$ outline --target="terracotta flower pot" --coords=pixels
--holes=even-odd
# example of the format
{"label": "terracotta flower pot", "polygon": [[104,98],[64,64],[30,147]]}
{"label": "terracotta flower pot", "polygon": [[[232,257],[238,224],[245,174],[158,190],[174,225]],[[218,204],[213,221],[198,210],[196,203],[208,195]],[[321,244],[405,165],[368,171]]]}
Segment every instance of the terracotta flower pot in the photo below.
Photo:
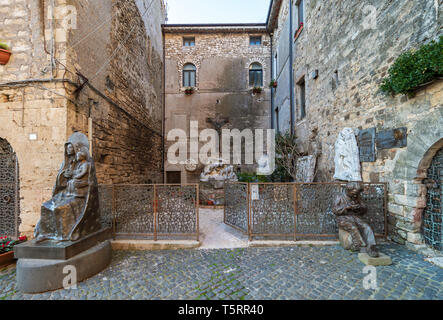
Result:
{"label": "terracotta flower pot", "polygon": [[9,60],[12,53],[8,50],[0,49],[0,64],[3,65],[7,64]]}
{"label": "terracotta flower pot", "polygon": [[10,264],[14,261],[14,252],[12,251],[8,252],[5,253],[1,254],[0,255],[0,267],[2,267],[6,266]]}

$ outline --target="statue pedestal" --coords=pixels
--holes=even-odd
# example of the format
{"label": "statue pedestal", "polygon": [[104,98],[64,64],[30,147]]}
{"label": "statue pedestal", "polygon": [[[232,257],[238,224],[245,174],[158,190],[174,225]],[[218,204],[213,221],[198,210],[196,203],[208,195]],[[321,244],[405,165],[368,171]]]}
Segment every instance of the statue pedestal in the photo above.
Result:
{"label": "statue pedestal", "polygon": [[375,258],[370,256],[366,253],[360,253],[359,252],[358,257],[360,261],[367,265],[376,266],[387,266],[392,264],[392,262],[391,258],[387,255],[380,252],[378,257]]}
{"label": "statue pedestal", "polygon": [[[109,240],[112,235],[111,229],[105,229],[92,234],[78,241],[73,242],[69,241],[65,242],[45,241],[35,244],[35,240],[18,245],[14,248],[15,256],[18,260],[16,268],[16,274],[17,286],[20,291],[24,293],[40,293],[60,289],[64,286],[63,282],[65,278],[76,279],[77,283],[95,275],[107,267],[111,261],[112,252],[111,245]],[[76,273],[75,278],[72,272],[72,266]],[[66,265],[71,268],[65,270]]]}

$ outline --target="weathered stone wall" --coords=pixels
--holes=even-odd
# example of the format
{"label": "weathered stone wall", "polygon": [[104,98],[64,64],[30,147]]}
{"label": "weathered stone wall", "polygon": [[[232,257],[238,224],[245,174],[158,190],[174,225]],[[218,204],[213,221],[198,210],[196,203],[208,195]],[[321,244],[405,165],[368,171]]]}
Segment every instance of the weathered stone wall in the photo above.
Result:
{"label": "weathered stone wall", "polygon": [[[63,144],[72,132],[81,131],[90,136],[93,155],[96,162],[99,183],[141,183],[162,181],[162,78],[163,56],[162,47],[157,44],[162,41],[161,26],[165,16],[165,8],[162,0],[154,1],[150,7],[148,1],[87,1],[55,0],[55,9],[51,11],[51,0],[44,1],[44,8],[39,0],[1,0],[0,5],[0,39],[11,47],[13,54],[8,64],[0,67],[0,137],[6,139],[17,153],[20,169],[20,186],[21,232],[30,236],[39,218],[41,203],[49,198],[58,169],[63,159]],[[44,38],[48,52],[54,51],[53,59],[44,49]],[[76,92],[73,84],[80,85],[81,89]],[[31,141],[30,134],[35,134],[37,139]],[[88,79],[87,83],[77,72]],[[50,44],[54,38],[54,50]],[[143,22],[149,20],[149,26]]]}
{"label": "weathered stone wall", "polygon": [[[172,31],[165,27],[165,60],[166,92],[165,96],[166,110],[165,125],[166,133],[175,128],[184,130],[189,137],[190,121],[198,121],[200,131],[206,128],[215,128],[207,122],[207,118],[216,119],[229,119],[229,123],[223,129],[235,128],[240,130],[247,129],[266,129],[270,127],[270,90],[268,86],[270,81],[270,40],[263,28],[259,28],[255,31],[229,32],[220,30],[224,27],[212,27],[217,30],[208,30],[196,29],[187,33]],[[186,96],[182,84],[182,68],[185,63],[192,63],[197,67],[196,91],[192,96]],[[249,86],[249,67],[253,62],[258,62],[262,65],[264,73],[263,80],[263,90],[262,94],[253,95]],[[182,165],[172,165],[165,159],[165,171],[181,171],[181,182],[198,182],[201,169],[193,173],[186,172]],[[249,46],[249,35],[262,35],[262,46]],[[195,47],[183,47],[183,36],[190,36],[195,37]],[[251,171],[252,167],[243,166],[244,170]],[[173,142],[166,142],[166,151]],[[200,142],[200,147],[206,143]]]}
{"label": "weathered stone wall", "polygon": [[[85,76],[93,87],[86,85],[75,100],[79,105],[69,104],[68,128],[73,131],[77,130],[88,131],[88,117],[92,122],[93,152],[96,163],[99,183],[145,183],[162,182],[162,143],[163,89],[163,49],[157,44],[162,42],[161,24],[164,20],[164,7],[160,0],[149,6],[149,1],[126,2],[118,1],[95,3],[99,7],[91,10],[103,15],[100,20],[112,19],[112,23],[102,28],[96,33],[83,40],[91,28],[87,12],[92,9],[84,3],[78,7],[85,12],[79,15],[78,28],[70,33],[69,43],[79,44],[70,48],[69,65],[76,66],[80,73]],[[104,99],[94,88],[105,94],[108,99]],[[149,20],[151,26],[156,22],[156,28],[151,28],[145,22]]]}
{"label": "weathered stone wall", "polygon": [[[306,80],[306,118],[300,121],[298,93],[295,85],[297,118],[296,129],[302,151],[307,152],[309,145],[309,137],[316,128],[323,149],[319,159],[317,181],[331,181],[334,171],[334,144],[339,132],[345,127],[364,129],[375,127],[377,132],[402,127],[408,127],[408,144],[406,148],[377,150],[377,162],[362,164],[363,179],[367,182],[389,182],[389,219],[391,236],[400,242],[421,243],[420,229],[422,208],[425,203],[426,190],[423,184],[423,158],[430,157],[443,135],[442,116],[442,83],[436,83],[420,90],[414,98],[409,99],[403,96],[389,97],[379,92],[379,85],[393,61],[405,50],[418,47],[442,33],[442,7],[439,1],[386,1],[382,0],[362,1],[345,0],[332,2],[305,0],[305,21],[303,30],[294,43],[294,84],[304,75]],[[317,69],[318,79],[311,78],[311,73]],[[283,38],[275,42],[287,40]]]}

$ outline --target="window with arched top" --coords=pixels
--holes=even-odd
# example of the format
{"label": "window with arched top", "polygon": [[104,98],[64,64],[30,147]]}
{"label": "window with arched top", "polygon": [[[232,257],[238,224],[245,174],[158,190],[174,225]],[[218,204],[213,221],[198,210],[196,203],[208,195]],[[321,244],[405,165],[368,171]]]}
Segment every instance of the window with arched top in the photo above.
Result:
{"label": "window with arched top", "polygon": [[186,87],[195,87],[196,85],[196,68],[194,64],[188,63],[189,64],[185,64],[183,68],[183,86]]}
{"label": "window with arched top", "polygon": [[259,87],[263,86],[263,69],[261,64],[256,62],[257,63],[252,63],[249,68],[249,84],[250,86]]}

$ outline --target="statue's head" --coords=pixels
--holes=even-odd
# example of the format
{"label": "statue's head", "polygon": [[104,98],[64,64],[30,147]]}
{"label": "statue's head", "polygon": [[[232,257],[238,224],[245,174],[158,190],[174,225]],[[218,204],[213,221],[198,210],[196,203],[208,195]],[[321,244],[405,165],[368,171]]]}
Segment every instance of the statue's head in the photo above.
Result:
{"label": "statue's head", "polygon": [[363,186],[361,182],[350,182],[348,183],[347,183],[345,188],[346,192],[347,195],[352,198],[358,197],[359,195],[363,190]]}
{"label": "statue's head", "polygon": [[77,152],[76,156],[76,160],[78,161],[82,161],[86,160],[88,155],[85,151],[81,150]]}
{"label": "statue's head", "polygon": [[67,143],[66,146],[66,154],[69,156],[71,156],[75,154],[75,150],[73,144],[71,143]]}

